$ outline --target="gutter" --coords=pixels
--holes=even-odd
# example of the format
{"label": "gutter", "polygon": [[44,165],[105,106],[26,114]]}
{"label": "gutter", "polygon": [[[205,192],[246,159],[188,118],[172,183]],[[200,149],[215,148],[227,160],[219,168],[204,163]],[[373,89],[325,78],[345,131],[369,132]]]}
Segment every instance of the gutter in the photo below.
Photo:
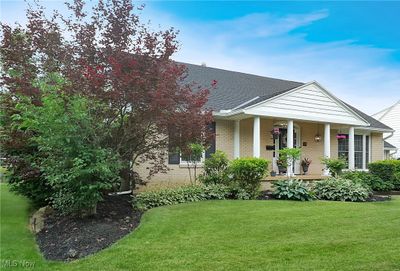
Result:
{"label": "gutter", "polygon": [[388,138],[392,136],[395,131],[391,129],[376,128],[367,126],[360,126],[358,127],[353,127],[356,129],[361,130],[374,131],[387,133],[391,133],[391,135],[386,138]]}
{"label": "gutter", "polygon": [[390,135],[386,136],[388,137],[383,138],[384,141],[392,137],[393,136],[395,131],[392,130]]}
{"label": "gutter", "polygon": [[227,117],[235,115],[242,113],[244,113],[244,110],[238,110],[234,111],[230,110],[221,110],[218,112],[213,112],[213,115],[216,116],[220,116]]}

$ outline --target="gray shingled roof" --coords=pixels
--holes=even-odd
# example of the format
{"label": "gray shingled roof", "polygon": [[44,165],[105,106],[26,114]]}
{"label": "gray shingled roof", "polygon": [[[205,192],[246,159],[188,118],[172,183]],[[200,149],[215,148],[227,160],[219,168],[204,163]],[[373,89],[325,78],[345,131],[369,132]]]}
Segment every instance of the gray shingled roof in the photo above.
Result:
{"label": "gray shingled roof", "polygon": [[372,117],[362,112],[356,108],[346,103],[345,104],[356,113],[366,120],[369,124],[370,123],[371,128],[375,128],[382,129],[392,130],[392,128],[386,125]]}
{"label": "gray shingled roof", "polygon": [[248,101],[257,97],[272,97],[291,89],[295,88],[304,84],[304,83],[278,79],[265,77],[220,69],[184,63],[182,63],[188,67],[188,81],[193,81],[204,86],[209,86],[213,80],[217,81],[216,89],[211,91],[209,100],[206,106],[216,111],[232,109]]}
{"label": "gray shingled roof", "polygon": [[[217,80],[217,86],[215,90],[211,91],[209,99],[206,105],[209,108],[216,111],[233,109],[237,107],[242,108],[258,103],[305,84],[305,83],[260,76],[238,72],[191,64],[185,63],[180,63],[187,66],[188,70],[187,82],[195,82],[204,86],[209,86],[213,80]],[[382,123],[352,106],[344,103],[357,114],[371,124],[371,128],[386,129],[391,130],[391,128]]]}
{"label": "gray shingled roof", "polygon": [[386,141],[384,141],[384,148],[391,149],[397,149],[395,146]]}

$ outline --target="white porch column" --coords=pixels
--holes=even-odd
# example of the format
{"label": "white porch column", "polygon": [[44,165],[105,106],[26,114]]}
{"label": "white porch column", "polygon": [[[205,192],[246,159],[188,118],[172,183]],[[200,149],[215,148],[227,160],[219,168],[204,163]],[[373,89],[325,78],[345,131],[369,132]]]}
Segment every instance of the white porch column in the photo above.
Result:
{"label": "white porch column", "polygon": [[348,139],[349,145],[348,156],[349,160],[348,165],[350,170],[354,170],[355,168],[355,155],[354,140],[354,136],[355,132],[354,131],[354,127],[350,127],[349,130],[349,141]]}
{"label": "white porch column", "polygon": [[234,125],[234,157],[235,159],[240,157],[240,120],[235,120]]}
{"label": "white porch column", "polygon": [[[294,139],[293,141],[294,136],[293,129],[294,127],[293,120],[288,120],[287,131],[287,148],[293,148],[294,144]],[[294,175],[293,174],[293,165],[288,165],[287,171],[287,175],[290,176]]]}
{"label": "white porch column", "polygon": [[287,147],[289,148],[293,148],[294,143],[293,139],[294,135],[293,130],[294,127],[293,120],[288,120],[287,131]]}
{"label": "white porch column", "polygon": [[[324,127],[324,158],[330,158],[331,156],[331,147],[330,130],[330,124],[326,123]],[[329,171],[325,166],[324,170],[323,175],[327,176],[329,175]]]}
{"label": "white porch column", "polygon": [[367,169],[366,157],[367,153],[366,154],[367,145],[367,141],[365,133],[362,138],[363,138],[362,141],[363,146],[362,147],[363,151],[362,162],[362,168],[363,170]]}
{"label": "white porch column", "polygon": [[255,116],[254,118],[253,129],[253,157],[259,158],[260,156],[260,118],[259,116]]}

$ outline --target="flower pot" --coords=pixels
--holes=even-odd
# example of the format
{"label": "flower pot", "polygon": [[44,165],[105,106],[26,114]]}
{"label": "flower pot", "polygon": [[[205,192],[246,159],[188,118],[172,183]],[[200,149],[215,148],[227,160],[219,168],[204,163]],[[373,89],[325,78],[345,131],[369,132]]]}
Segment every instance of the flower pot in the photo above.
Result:
{"label": "flower pot", "polygon": [[275,171],[271,171],[270,174],[271,177],[275,177],[276,176],[276,172]]}
{"label": "flower pot", "polygon": [[309,166],[307,166],[303,165],[302,168],[304,175],[307,175],[308,173]]}
{"label": "flower pot", "polygon": [[288,167],[278,166],[280,174],[284,174],[287,172],[287,168]]}

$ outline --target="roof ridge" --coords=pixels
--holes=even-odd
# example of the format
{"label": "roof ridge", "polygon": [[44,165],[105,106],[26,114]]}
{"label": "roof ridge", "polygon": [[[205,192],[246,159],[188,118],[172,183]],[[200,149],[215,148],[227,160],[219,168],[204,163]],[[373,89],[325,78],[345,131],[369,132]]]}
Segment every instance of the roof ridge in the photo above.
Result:
{"label": "roof ridge", "polygon": [[[399,100],[390,106],[385,108],[374,114],[372,114],[372,116],[379,115],[377,114],[383,113],[381,117],[379,119],[383,118],[386,115],[396,106],[399,104],[400,104],[400,100]],[[387,112],[384,112],[385,111]]]}
{"label": "roof ridge", "polygon": [[390,112],[399,104],[400,100],[398,101],[390,107],[388,109],[385,113],[384,112],[380,119],[384,118],[387,114],[388,116],[389,111]]}
{"label": "roof ridge", "polygon": [[301,84],[306,84],[303,82],[290,80],[286,79],[271,77],[260,75],[254,74],[238,71],[229,70],[221,68],[206,66],[204,66],[196,64],[184,62],[176,61],[178,63],[185,65],[191,65],[203,68],[213,69],[231,73],[238,73],[240,74],[253,76],[263,78],[277,80],[288,82],[291,82]]}

